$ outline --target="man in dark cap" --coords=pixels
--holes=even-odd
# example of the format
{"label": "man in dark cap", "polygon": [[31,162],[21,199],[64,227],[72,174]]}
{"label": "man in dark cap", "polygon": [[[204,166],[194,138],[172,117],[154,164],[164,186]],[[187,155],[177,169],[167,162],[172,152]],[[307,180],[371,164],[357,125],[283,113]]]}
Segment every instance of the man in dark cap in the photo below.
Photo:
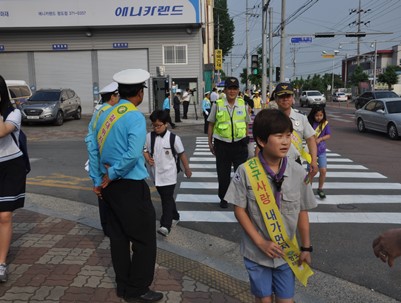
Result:
{"label": "man in dark cap", "polygon": [[108,217],[108,229],[113,267],[116,275],[117,295],[123,298],[128,302],[155,302],[163,299],[163,294],[149,289],[154,277],[156,257],[156,241],[155,210],[151,200],[149,187],[145,181],[148,175],[143,154],[143,149],[146,137],[146,125],[145,116],[136,108],[143,102],[145,83],[151,75],[146,71],[141,69],[128,69],[117,73],[113,76],[113,80],[118,83],[118,91],[121,98],[118,104],[105,111],[99,118],[93,137],[96,141],[98,148],[91,154],[98,157],[98,161],[90,161],[90,169],[95,187],[94,190],[97,195],[103,198],[111,210]]}
{"label": "man in dark cap", "polygon": [[242,98],[238,97],[239,89],[239,83],[237,78],[233,77],[228,77],[225,81],[224,96],[213,104],[208,119],[209,124],[208,129],[208,141],[210,150],[216,157],[216,167],[219,186],[218,191],[218,195],[220,199],[220,208],[227,208],[228,204],[224,199],[227,190],[231,179],[231,170],[233,165],[235,171],[239,165],[245,162],[248,156],[248,150],[247,145],[248,141],[247,134],[247,124],[250,120],[246,107],[245,102]]}
{"label": "man in dark cap", "polygon": [[[285,82],[277,84],[274,94],[279,110],[280,110],[290,117],[294,129],[291,140],[291,146],[287,155],[289,159],[295,160],[301,164],[302,162],[301,157],[310,164],[310,171],[308,179],[310,183],[318,171],[317,160],[317,147],[315,139],[315,133],[306,116],[295,111],[292,107],[294,103],[294,90],[291,83],[283,83]],[[309,152],[304,149],[302,144],[302,140],[306,140]]]}

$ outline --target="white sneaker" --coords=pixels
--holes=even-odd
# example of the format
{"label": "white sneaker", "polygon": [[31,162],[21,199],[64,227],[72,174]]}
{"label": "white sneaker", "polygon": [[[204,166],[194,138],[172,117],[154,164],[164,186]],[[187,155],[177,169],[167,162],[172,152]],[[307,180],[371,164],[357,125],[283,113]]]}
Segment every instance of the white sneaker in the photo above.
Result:
{"label": "white sneaker", "polygon": [[8,279],[7,269],[7,265],[5,263],[1,263],[3,264],[0,264],[0,282],[6,282]]}
{"label": "white sneaker", "polygon": [[162,226],[162,227],[159,228],[157,232],[163,236],[166,237],[168,236],[170,232],[169,231],[167,228]]}
{"label": "white sneaker", "polygon": [[181,220],[174,220],[173,218],[172,223],[172,227],[176,226],[180,221]]}

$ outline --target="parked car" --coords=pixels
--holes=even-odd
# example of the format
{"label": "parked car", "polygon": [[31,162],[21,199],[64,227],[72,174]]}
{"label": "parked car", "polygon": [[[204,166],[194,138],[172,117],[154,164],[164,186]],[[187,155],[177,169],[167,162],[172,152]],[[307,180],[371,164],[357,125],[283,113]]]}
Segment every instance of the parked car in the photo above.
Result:
{"label": "parked car", "polygon": [[333,94],[332,98],[333,102],[346,102],[348,99],[347,95],[343,92],[337,92]]}
{"label": "parked car", "polygon": [[376,91],[367,91],[354,99],[356,109],[358,109],[362,107],[369,101],[373,99],[391,98],[395,98],[399,97],[397,94],[392,91],[386,90],[380,90]]}
{"label": "parked car", "polygon": [[59,126],[63,124],[64,120],[69,117],[72,117],[76,119],[81,119],[81,114],[82,110],[81,105],[81,101],[77,94],[71,89],[42,89],[37,91],[21,106],[22,118],[22,123],[30,122],[34,123],[53,122],[54,124]]}
{"label": "parked car", "polygon": [[355,115],[356,124],[359,132],[363,132],[367,130],[367,129],[387,133],[390,138],[394,140],[398,138],[401,134],[401,98],[394,98],[376,99],[370,101],[360,109],[356,110]]}
{"label": "parked car", "polygon": [[9,93],[10,98],[13,104],[14,103],[18,108],[23,103],[29,98],[33,95],[30,88],[26,82],[22,80],[5,80]]}
{"label": "parked car", "polygon": [[306,90],[308,91],[303,91],[300,97],[300,106],[302,107],[305,105],[309,107],[313,106],[314,105],[325,105],[326,103],[326,99],[324,95],[318,91],[314,90]]}

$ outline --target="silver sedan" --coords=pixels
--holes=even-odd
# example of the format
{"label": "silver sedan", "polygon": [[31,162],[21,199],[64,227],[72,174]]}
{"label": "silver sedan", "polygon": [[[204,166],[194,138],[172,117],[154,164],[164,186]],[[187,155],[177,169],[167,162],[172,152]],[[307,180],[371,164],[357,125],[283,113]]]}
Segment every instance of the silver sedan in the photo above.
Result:
{"label": "silver sedan", "polygon": [[360,109],[356,110],[355,115],[355,119],[357,127],[359,132],[363,132],[367,130],[367,129],[382,132],[387,133],[390,138],[394,140],[398,139],[401,134],[401,98],[385,98],[383,99],[376,99],[370,101]]}

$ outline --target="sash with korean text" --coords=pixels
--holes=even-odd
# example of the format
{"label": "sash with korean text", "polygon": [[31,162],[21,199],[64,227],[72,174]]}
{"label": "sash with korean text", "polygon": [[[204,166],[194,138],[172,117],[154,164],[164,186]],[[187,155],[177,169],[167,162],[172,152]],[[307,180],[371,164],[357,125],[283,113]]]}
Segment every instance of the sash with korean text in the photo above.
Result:
{"label": "sash with korean text", "polygon": [[128,112],[137,110],[136,106],[131,103],[123,103],[125,104],[118,105],[110,112],[101,127],[98,133],[97,134],[97,139],[99,151],[101,154],[104,144],[104,143],[110,131],[113,126],[124,114]]}
{"label": "sash with korean text", "polygon": [[318,138],[325,128],[327,126],[328,122],[329,121],[325,121],[322,125],[319,125],[316,129],[315,137]]}
{"label": "sash with korean text", "polygon": [[254,157],[247,161],[245,165],[246,171],[259,207],[270,238],[284,250],[284,256],[283,258],[289,265],[297,279],[306,287],[308,279],[314,273],[305,261],[300,267],[298,263],[299,261],[300,251],[295,235],[293,240],[290,239],[286,231],[281,214],[277,206],[269,181],[262,165],[257,157]]}
{"label": "sash with korean text", "polygon": [[301,138],[295,130],[294,130],[291,135],[291,142],[297,150],[302,158],[304,159],[310,164],[312,159],[310,154],[304,149],[302,140]]}

